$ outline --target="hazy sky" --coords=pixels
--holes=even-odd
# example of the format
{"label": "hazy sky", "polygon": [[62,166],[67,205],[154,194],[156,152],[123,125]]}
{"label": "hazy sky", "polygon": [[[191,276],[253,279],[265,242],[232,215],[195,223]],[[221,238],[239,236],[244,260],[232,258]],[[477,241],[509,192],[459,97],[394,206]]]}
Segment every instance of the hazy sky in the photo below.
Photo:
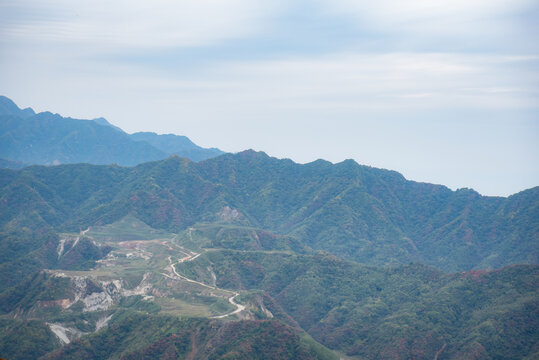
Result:
{"label": "hazy sky", "polygon": [[235,152],[251,148],[304,163],[320,158],[336,162],[352,157],[359,163],[396,170],[413,180],[445,184],[452,188],[471,187],[486,195],[507,195],[539,184],[539,2],[535,0],[286,0],[154,0],[150,1],[0,0],[0,93],[13,99],[19,106],[81,118],[104,117],[127,132],[146,131],[187,135],[199,145]]}

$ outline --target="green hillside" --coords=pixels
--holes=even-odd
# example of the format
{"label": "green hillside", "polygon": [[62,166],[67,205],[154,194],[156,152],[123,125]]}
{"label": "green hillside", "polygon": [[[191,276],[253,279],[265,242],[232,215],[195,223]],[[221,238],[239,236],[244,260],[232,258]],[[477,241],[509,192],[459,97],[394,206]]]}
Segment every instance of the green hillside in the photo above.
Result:
{"label": "green hillside", "polygon": [[79,341],[75,341],[69,345],[42,358],[45,359],[189,359],[193,358],[200,359],[336,359],[335,355],[320,346],[314,346],[312,342],[299,335],[295,331],[276,321],[246,321],[225,323],[203,319],[181,319],[168,316],[151,316],[134,313],[123,313],[113,320],[107,329]]}
{"label": "green hillside", "polygon": [[327,254],[308,256],[235,251],[206,252],[205,258],[177,266],[182,273],[192,276],[203,273],[209,263],[217,277],[217,285],[224,288],[265,291],[270,297],[266,305],[271,311],[277,304],[319,342],[331,348],[362,359],[392,359],[397,358],[432,359],[438,351],[447,359],[471,358],[478,348],[483,358],[500,359],[521,359],[532,354],[539,355],[539,266],[514,266],[495,271],[471,271],[448,276],[433,268],[415,264],[389,269],[362,266],[356,263],[344,261]]}
{"label": "green hillside", "polygon": [[0,195],[5,207],[0,216],[0,226],[7,226],[14,221],[23,224],[43,223],[61,231],[78,231],[89,226],[104,225],[117,221],[129,214],[158,229],[177,232],[199,223],[229,223],[261,229],[287,236],[314,250],[323,250],[348,259],[371,265],[392,266],[411,262],[423,262],[447,271],[497,268],[515,263],[537,263],[539,251],[539,188],[534,188],[506,198],[482,196],[471,190],[452,191],[442,186],[407,181],[398,173],[359,165],[352,161],[335,164],[319,161],[304,165],[268,157],[264,154],[247,151],[234,155],[227,155],[197,163],[175,157],[130,168],[111,166],[71,165],[51,167],[30,167],[19,171],[1,170]]}
{"label": "green hillside", "polygon": [[359,165],[349,160],[336,164],[320,160],[303,165],[249,150],[238,154],[227,154],[197,163],[176,156],[132,167],[82,164],[26,167],[19,170],[0,169],[0,357],[11,359],[142,359],[146,358],[197,359],[363,359],[530,359],[538,357],[539,300],[539,186],[508,197],[486,197],[468,189],[454,191],[442,186],[409,181],[396,172]]}

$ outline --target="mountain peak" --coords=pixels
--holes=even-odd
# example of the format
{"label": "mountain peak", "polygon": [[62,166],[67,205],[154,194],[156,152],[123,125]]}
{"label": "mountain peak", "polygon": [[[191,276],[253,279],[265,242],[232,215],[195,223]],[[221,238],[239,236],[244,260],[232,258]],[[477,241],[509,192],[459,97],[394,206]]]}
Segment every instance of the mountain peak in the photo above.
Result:
{"label": "mountain peak", "polygon": [[224,154],[221,150],[213,148],[211,149],[203,148],[195,144],[186,136],[171,134],[164,134],[160,135],[153,132],[137,132],[130,135],[130,137],[136,141],[143,141],[148,143],[154,147],[168,154],[173,154],[178,155],[181,157],[186,157],[194,161],[200,161]]}
{"label": "mountain peak", "polygon": [[20,109],[12,100],[5,96],[0,95],[0,115],[13,115],[18,116],[22,118],[27,118],[35,115],[34,110],[30,108]]}
{"label": "mountain peak", "polygon": [[248,149],[237,153],[241,158],[246,159],[266,159],[271,157],[265,153],[262,151],[257,151],[252,149]]}
{"label": "mountain peak", "polygon": [[[37,114],[30,108],[22,110],[11,100],[4,96],[0,96],[0,116],[5,116],[5,121],[0,122],[0,133],[10,135],[2,140],[4,146],[0,149],[0,158],[27,164],[75,163],[80,162],[98,164],[111,164],[116,163],[123,166],[130,166],[149,161],[164,159],[168,156],[175,155],[195,161],[200,161],[221,155],[223,152],[216,148],[208,149],[198,146],[186,137],[171,134],[163,135],[152,133],[137,133],[130,135],[125,132],[102,117],[89,120],[71,118],[47,111]],[[6,162],[2,162],[3,166],[13,166]]]}
{"label": "mountain peak", "polygon": [[345,166],[349,167],[351,166],[355,167],[355,166],[359,165],[355,160],[351,159],[346,159],[341,162],[336,164],[337,165]]}
{"label": "mountain peak", "polygon": [[114,125],[109,122],[104,118],[102,117],[98,117],[100,118],[96,118],[92,120],[100,125],[101,125],[110,127],[118,131],[122,132],[124,131],[120,128]]}

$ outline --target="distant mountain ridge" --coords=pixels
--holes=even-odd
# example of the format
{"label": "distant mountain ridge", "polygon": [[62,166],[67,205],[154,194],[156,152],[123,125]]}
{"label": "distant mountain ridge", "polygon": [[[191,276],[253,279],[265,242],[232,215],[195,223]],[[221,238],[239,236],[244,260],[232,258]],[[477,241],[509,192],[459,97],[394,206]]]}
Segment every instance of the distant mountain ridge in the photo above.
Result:
{"label": "distant mountain ridge", "polygon": [[[176,155],[188,158],[194,161],[199,161],[223,154],[220,150],[215,148],[207,149],[199,147],[184,136],[169,135],[159,135],[151,133],[140,133],[129,135],[103,118],[99,118],[91,120],[83,120],[68,118],[48,112],[36,114],[31,108],[21,109],[9,98],[0,95],[0,158],[17,163],[49,165],[68,163],[115,164],[125,166],[132,166],[145,162],[163,159],[171,155]],[[12,167],[6,162],[6,167]]]}
{"label": "distant mountain ridge", "polygon": [[17,171],[4,170],[0,172],[0,199],[10,206],[0,220],[0,226],[16,221],[20,225],[30,213],[52,227],[71,231],[116,221],[129,214],[156,228],[177,232],[199,223],[230,222],[296,238],[304,245],[369,265],[390,266],[419,261],[451,272],[464,270],[497,268],[516,263],[538,264],[539,246],[539,186],[506,198],[482,196],[472,190],[462,189],[454,192],[443,186],[407,181],[400,173],[358,165],[353,160],[335,164],[319,161],[303,165],[270,157],[263,153],[246,151],[238,154],[229,154],[197,163],[177,157],[142,164],[132,169],[110,166],[70,165],[55,167],[33,167]]}
{"label": "distant mountain ridge", "polygon": [[[131,167],[82,163],[23,167],[27,161],[0,160],[14,169],[0,169],[0,356],[11,359],[239,359],[339,359],[346,355],[353,359],[537,359],[539,354],[539,186],[507,197],[485,197],[470,189],[451,190],[444,186],[410,181],[397,172],[360,165],[351,159],[335,164],[322,160],[301,164],[250,150],[235,154],[227,154],[196,162],[175,155]],[[136,163],[145,157],[197,149],[187,137],[143,133],[129,135],[102,119],[76,120],[49,113],[32,114],[5,101],[6,114],[1,117],[0,148],[42,161],[91,161]]]}
{"label": "distant mountain ridge", "polygon": [[20,169],[26,166],[29,166],[26,164],[21,162],[10,160],[8,160],[0,158],[0,168],[15,169]]}
{"label": "distant mountain ridge", "polygon": [[35,115],[34,109],[29,108],[21,109],[10,99],[4,96],[0,96],[0,115],[12,115],[17,116],[23,118],[27,118]]}
{"label": "distant mountain ridge", "polygon": [[199,161],[218,156],[223,154],[223,152],[216,148],[202,148],[192,142],[188,137],[171,134],[165,134],[159,135],[152,132],[139,132],[131,134],[131,138],[137,141],[143,141],[164,152],[171,155],[177,155],[195,161]]}

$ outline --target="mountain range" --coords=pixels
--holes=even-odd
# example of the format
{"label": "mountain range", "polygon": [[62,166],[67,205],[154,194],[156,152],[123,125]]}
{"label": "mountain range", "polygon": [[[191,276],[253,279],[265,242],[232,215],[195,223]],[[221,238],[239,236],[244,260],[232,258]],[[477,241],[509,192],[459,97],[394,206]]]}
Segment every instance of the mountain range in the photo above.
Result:
{"label": "mountain range", "polygon": [[473,190],[465,189],[454,191],[442,186],[409,181],[396,172],[363,166],[349,160],[336,164],[320,161],[303,165],[270,157],[263,153],[250,150],[236,154],[229,154],[197,163],[177,157],[128,168],[115,166],[69,165],[50,167],[28,167],[19,171],[1,170],[0,193],[5,209],[0,220],[0,225],[7,225],[15,221],[22,224],[29,217],[52,228],[67,231],[115,222],[128,215],[133,215],[152,227],[177,232],[201,222],[229,222],[288,236],[315,250],[323,250],[344,258],[371,265],[390,266],[412,262],[423,262],[449,272],[497,268],[516,263],[536,264],[538,260],[539,218],[539,186],[506,198],[482,196]]}
{"label": "mountain range", "polygon": [[[233,154],[222,154],[198,162],[175,154],[188,148],[194,158],[205,152],[186,137],[148,133],[126,134],[103,119],[75,120],[48,113],[35,114],[3,98],[0,102],[2,155],[11,169],[0,169],[0,358],[19,359],[387,359],[536,359],[539,355],[539,186],[507,197],[487,197],[467,188],[453,191],[444,186],[410,181],[397,172],[357,164],[353,159],[334,164],[321,159],[304,165],[251,150]],[[47,166],[27,164],[52,164],[56,160],[65,164]]]}
{"label": "mountain range", "polygon": [[198,161],[217,156],[224,153],[216,148],[207,149],[199,147],[184,136],[169,135],[158,135],[154,133],[143,133],[127,134],[119,128],[110,124],[105,118],[99,118],[92,120],[82,120],[63,117],[49,112],[35,113],[31,108],[21,109],[7,97],[0,96],[0,158],[4,159],[0,164],[4,167],[18,167],[17,163],[30,164],[52,165],[68,163],[114,164],[129,166],[148,161],[163,159],[173,154],[192,159]]}

